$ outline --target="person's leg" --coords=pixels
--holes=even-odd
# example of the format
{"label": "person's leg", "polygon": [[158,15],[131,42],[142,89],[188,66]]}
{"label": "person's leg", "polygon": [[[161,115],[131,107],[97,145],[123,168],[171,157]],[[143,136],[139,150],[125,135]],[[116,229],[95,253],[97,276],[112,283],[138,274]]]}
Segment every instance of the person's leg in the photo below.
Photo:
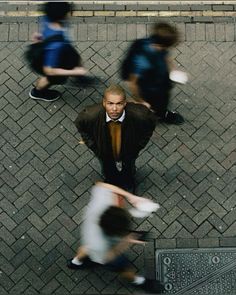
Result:
{"label": "person's leg", "polygon": [[135,163],[135,159],[129,159],[123,161],[123,168],[120,174],[120,186],[125,189],[133,192],[134,194],[135,188],[135,178],[136,170]]}
{"label": "person's leg", "polygon": [[127,281],[136,285],[140,285],[144,283],[145,281],[145,277],[141,276],[138,276],[135,271],[134,269],[128,268],[120,272],[119,273],[120,276]]}
{"label": "person's leg", "polygon": [[137,288],[140,288],[144,290],[149,293],[156,294],[158,294],[163,293],[163,292],[165,289],[163,285],[157,280],[148,279],[143,276],[141,276],[137,275],[135,271],[131,268],[127,268],[118,273],[120,274],[120,276]]}
{"label": "person's leg", "polygon": [[36,82],[36,89],[38,90],[42,90],[47,89],[50,85],[50,83],[48,79],[46,78],[48,77],[40,77]]}
{"label": "person's leg", "polygon": [[129,261],[124,255],[121,255],[106,265],[106,268],[107,266],[109,270],[119,273],[120,277],[121,277],[134,286],[142,289],[151,293],[157,294],[161,293],[164,289],[163,285],[158,281],[148,279],[143,276],[137,275],[136,271],[133,267],[131,263]]}
{"label": "person's leg", "polygon": [[111,271],[119,273],[120,276],[124,279],[131,283],[143,283],[145,280],[145,278],[140,276],[138,276],[137,277],[136,272],[129,260],[127,259],[125,255],[121,254],[112,261],[106,264],[105,267],[109,269]]}
{"label": "person's leg", "polygon": [[86,246],[80,246],[78,249],[76,254],[74,258],[70,259],[67,263],[68,268],[74,269],[78,269],[82,267],[84,265],[84,261],[88,258],[88,252]]}
{"label": "person's leg", "polygon": [[157,91],[146,91],[144,97],[146,101],[150,104],[152,109],[159,118],[164,118],[168,108],[170,96],[168,92],[164,93],[160,91],[156,90]]}
{"label": "person's leg", "polygon": [[163,122],[170,124],[174,124],[179,125],[184,123],[184,118],[178,112],[169,110],[170,95],[170,91],[164,91],[161,93],[157,91],[155,94],[147,94],[147,101],[151,106],[158,118]]}
{"label": "person's leg", "polygon": [[88,252],[86,246],[80,246],[78,249],[75,257],[79,260],[82,261],[88,256]]}
{"label": "person's leg", "polygon": [[102,173],[104,177],[104,182],[119,186],[119,179],[120,179],[118,171],[116,168],[114,161],[110,160],[112,159],[108,159],[102,160],[101,159],[99,160],[101,165]]}

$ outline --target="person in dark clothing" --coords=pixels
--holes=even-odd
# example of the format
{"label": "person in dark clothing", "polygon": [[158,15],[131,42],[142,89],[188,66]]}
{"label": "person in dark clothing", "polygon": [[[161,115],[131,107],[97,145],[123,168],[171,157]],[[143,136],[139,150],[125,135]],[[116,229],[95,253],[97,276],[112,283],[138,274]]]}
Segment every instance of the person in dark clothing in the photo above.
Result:
{"label": "person in dark clothing", "polygon": [[86,107],[77,117],[75,124],[83,139],[86,145],[93,151],[100,161],[106,182],[128,189],[134,188],[135,162],[141,149],[145,147],[151,137],[156,125],[156,119],[153,113],[146,107],[140,104],[132,103],[127,102],[124,90],[119,85],[113,85],[106,89],[104,94],[103,103]]}
{"label": "person in dark clothing", "polygon": [[154,111],[158,118],[167,123],[177,124],[181,124],[185,121],[179,113],[171,111],[168,109],[170,98],[170,93],[172,86],[172,82],[169,77],[171,70],[173,70],[173,65],[172,61],[168,56],[168,50],[178,42],[178,33],[174,27],[166,23],[158,23],[154,25],[151,36],[147,38],[134,41],[129,50],[127,56],[124,60],[121,69],[121,75],[123,79],[127,81],[128,86],[136,101],[150,108]]}

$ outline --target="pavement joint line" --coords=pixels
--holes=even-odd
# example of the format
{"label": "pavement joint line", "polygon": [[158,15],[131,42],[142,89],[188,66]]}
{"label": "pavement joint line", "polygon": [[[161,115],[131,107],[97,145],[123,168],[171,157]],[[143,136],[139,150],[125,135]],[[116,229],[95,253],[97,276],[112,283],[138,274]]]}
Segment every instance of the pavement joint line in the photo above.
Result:
{"label": "pavement joint line", "polygon": [[[110,10],[104,11],[88,10],[86,11],[83,10],[79,11],[72,11],[72,17],[87,17],[100,16],[123,17],[134,17],[138,16],[143,17],[150,16],[173,17],[186,16],[190,17],[194,17],[198,16],[199,17],[203,16],[214,17],[236,17],[236,11],[178,11],[180,10],[172,11],[156,11],[158,10],[150,11],[140,10],[134,11],[136,10],[122,11],[114,11]],[[34,17],[38,17],[43,15],[43,12],[39,11],[9,11],[5,12],[0,10],[0,16],[17,17],[25,17],[29,16]]]}
{"label": "pavement joint line", "polygon": [[[183,5],[190,4],[210,4],[208,5],[213,4],[213,5],[218,4],[222,5],[231,4],[236,4],[236,1],[233,0],[229,1],[215,1],[207,0],[203,1],[195,0],[187,1],[189,0],[173,1],[165,1],[167,0],[156,1],[144,0],[140,1],[128,0],[124,1],[122,0],[112,1],[106,0],[108,1],[100,0],[96,0],[94,1],[70,1],[76,4],[109,4],[118,5],[135,4],[157,4],[155,5],[161,4],[178,5],[185,4]],[[36,1],[38,2],[32,1],[20,1],[22,0],[17,1],[13,1],[9,0],[10,1],[4,1],[0,0],[0,2],[2,2],[10,4],[31,4],[35,5],[42,4],[46,1]]]}

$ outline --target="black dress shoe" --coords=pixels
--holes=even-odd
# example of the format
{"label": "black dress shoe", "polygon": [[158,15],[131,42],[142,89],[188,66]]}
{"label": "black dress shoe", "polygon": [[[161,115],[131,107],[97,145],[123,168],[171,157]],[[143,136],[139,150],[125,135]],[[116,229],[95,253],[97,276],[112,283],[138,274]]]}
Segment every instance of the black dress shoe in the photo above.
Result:
{"label": "black dress shoe", "polygon": [[171,124],[180,125],[184,123],[185,121],[182,115],[181,116],[178,112],[172,111],[174,112],[170,111],[167,111],[164,118],[161,119],[161,121],[167,123],[167,124]]}

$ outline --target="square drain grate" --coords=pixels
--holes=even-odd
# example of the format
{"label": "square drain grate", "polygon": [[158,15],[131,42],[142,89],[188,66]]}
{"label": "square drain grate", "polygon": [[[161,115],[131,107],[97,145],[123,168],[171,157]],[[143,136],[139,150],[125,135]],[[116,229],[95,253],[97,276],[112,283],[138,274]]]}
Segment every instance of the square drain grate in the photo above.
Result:
{"label": "square drain grate", "polygon": [[204,249],[199,248],[195,249],[186,249],[164,250],[156,250],[156,276],[165,286],[165,294],[188,295],[236,295],[236,248],[210,248]]}

